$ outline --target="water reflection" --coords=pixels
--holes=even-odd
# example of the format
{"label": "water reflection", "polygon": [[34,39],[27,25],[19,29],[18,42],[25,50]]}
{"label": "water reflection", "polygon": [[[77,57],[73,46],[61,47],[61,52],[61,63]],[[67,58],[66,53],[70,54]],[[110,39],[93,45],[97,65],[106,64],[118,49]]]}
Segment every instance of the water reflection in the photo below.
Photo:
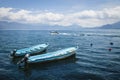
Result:
{"label": "water reflection", "polygon": [[[18,67],[19,72],[22,73],[20,72],[25,73],[23,74],[27,77],[30,77],[32,73],[32,72],[36,71],[40,71],[49,70],[50,68],[57,67],[57,68],[63,65],[69,64],[73,64],[73,65],[77,63],[75,63],[77,59],[76,59],[75,55],[74,55],[70,57],[65,59],[52,61],[48,62],[40,63],[29,64],[23,67]],[[13,63],[17,64],[17,60],[18,61],[21,59],[19,58],[20,59],[15,59],[14,58]]]}

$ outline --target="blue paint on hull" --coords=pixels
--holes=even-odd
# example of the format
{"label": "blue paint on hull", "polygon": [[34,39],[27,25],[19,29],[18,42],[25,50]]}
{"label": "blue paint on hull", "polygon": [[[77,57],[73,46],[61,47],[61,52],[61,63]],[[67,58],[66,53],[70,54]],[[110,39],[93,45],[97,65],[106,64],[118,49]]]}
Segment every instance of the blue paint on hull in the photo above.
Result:
{"label": "blue paint on hull", "polygon": [[24,56],[26,54],[30,54],[30,55],[41,52],[47,49],[48,45],[49,44],[38,44],[40,45],[33,46],[31,47],[18,50],[17,51],[15,54],[16,57]]}
{"label": "blue paint on hull", "polygon": [[56,60],[63,59],[68,57],[74,55],[76,50],[78,49],[74,47],[69,47],[71,48],[68,48],[60,50],[57,51],[44,54],[37,55],[33,56],[30,56],[28,59],[28,63],[34,63],[43,62]]}

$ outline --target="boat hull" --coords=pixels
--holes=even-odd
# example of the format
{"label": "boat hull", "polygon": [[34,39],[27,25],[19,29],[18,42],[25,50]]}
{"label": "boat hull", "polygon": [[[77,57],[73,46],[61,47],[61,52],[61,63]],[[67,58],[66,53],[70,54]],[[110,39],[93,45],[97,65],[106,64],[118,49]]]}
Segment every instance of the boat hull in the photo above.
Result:
{"label": "boat hull", "polygon": [[73,55],[75,55],[76,48],[74,47],[70,47],[72,48],[68,48],[64,49],[54,52],[44,54],[33,56],[31,56],[29,57],[27,62],[30,63],[40,63],[45,62],[58,60],[67,58]]}
{"label": "boat hull", "polygon": [[15,57],[19,57],[23,56],[27,54],[33,55],[44,51],[47,49],[48,45],[49,44],[41,44],[27,48],[21,49],[16,51],[15,56]]}

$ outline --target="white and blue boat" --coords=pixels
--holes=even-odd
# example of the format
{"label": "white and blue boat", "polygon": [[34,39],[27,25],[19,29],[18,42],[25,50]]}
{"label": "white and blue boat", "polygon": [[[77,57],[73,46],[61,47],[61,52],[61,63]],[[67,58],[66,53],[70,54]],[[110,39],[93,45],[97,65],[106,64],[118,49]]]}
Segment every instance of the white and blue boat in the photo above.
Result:
{"label": "white and blue boat", "polygon": [[50,33],[51,35],[55,35],[60,34],[56,31],[51,31]]}
{"label": "white and blue boat", "polygon": [[38,53],[42,52],[46,50],[49,44],[45,43],[47,44],[41,44],[37,45],[27,48],[16,50],[14,50],[11,54],[12,57],[18,57],[26,55],[26,54],[33,55],[37,53]]}
{"label": "white and blue boat", "polygon": [[62,59],[69,57],[73,55],[75,55],[75,53],[77,49],[76,47],[69,47],[71,48],[67,48],[53,52],[48,53],[44,54],[36,55],[28,57],[27,62],[28,63],[39,63],[44,62],[57,60]]}

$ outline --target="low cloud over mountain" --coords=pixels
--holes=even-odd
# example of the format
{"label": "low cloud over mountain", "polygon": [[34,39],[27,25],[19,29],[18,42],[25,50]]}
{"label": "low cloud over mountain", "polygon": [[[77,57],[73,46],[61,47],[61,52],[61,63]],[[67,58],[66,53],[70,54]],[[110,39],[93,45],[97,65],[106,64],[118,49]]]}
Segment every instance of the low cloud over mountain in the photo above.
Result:
{"label": "low cloud over mountain", "polygon": [[81,26],[83,28],[93,28],[97,26],[101,26],[109,24],[112,24],[117,22],[120,21],[120,6],[115,6],[117,7],[109,8],[105,8],[98,10],[86,10],[75,12],[66,13],[62,13],[47,11],[36,11],[21,9],[9,8],[1,7],[0,10],[0,21],[16,22],[19,23],[31,25],[32,24],[46,25],[53,26],[75,26],[73,25]]}

